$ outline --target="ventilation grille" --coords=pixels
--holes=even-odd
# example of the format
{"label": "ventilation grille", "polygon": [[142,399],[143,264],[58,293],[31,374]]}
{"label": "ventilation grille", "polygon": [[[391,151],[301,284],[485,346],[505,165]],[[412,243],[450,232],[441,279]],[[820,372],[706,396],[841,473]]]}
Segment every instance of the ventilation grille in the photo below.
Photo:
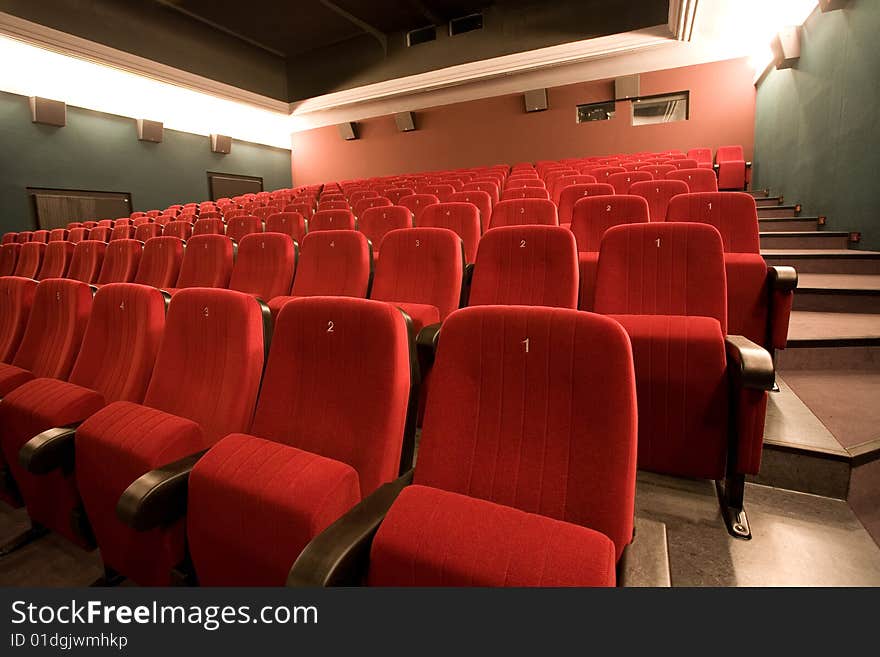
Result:
{"label": "ventilation grille", "polygon": [[483,17],[481,12],[472,14],[450,20],[449,25],[449,34],[452,36],[472,31],[483,29]]}
{"label": "ventilation grille", "polygon": [[408,48],[409,47],[436,40],[436,27],[432,25],[427,27],[421,28],[408,32],[406,38]]}

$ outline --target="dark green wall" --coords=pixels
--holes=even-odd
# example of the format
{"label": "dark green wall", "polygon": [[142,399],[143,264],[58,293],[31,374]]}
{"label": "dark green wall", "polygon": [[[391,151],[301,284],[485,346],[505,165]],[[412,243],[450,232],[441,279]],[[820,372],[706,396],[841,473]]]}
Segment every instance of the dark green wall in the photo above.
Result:
{"label": "dark green wall", "polygon": [[768,187],[804,204],[804,215],[827,215],[830,230],[860,231],[864,235],[860,248],[880,249],[880,57],[880,3],[876,0],[851,0],[847,8],[823,14],[817,10],[805,24],[801,40],[801,56],[794,69],[773,70],[759,86],[757,91],[754,188]]}
{"label": "dark green wall", "polygon": [[207,171],[213,171],[262,177],[266,191],[291,186],[291,151],[234,140],[230,155],[212,154],[208,137],[165,129],[162,144],[137,141],[135,120],[68,106],[66,127],[58,128],[31,122],[27,97],[0,92],[0,232],[16,231],[34,227],[25,187],[42,187],[131,193],[133,208],[137,210],[166,207],[175,202],[197,201],[209,198]]}

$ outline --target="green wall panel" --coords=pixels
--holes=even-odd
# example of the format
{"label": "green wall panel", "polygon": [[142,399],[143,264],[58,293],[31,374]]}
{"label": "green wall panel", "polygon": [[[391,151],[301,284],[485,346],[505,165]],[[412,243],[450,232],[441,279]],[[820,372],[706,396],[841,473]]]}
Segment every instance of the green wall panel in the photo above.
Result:
{"label": "green wall panel", "polygon": [[876,0],[852,0],[847,8],[827,13],[815,12],[804,26],[801,43],[801,56],[794,69],[772,71],[760,84],[757,91],[754,188],[768,188],[784,194],[787,200],[802,202],[806,215],[827,215],[830,230],[860,231],[864,236],[860,248],[880,250],[880,70],[880,3]]}
{"label": "green wall panel", "polygon": [[137,210],[166,207],[175,202],[197,201],[209,198],[207,171],[213,171],[262,177],[266,191],[291,186],[291,151],[234,140],[230,155],[212,154],[208,137],[165,129],[163,143],[138,142],[134,119],[68,107],[67,124],[63,129],[31,122],[28,98],[0,92],[0,232],[32,229],[32,215],[25,187],[42,187],[122,192],[131,192],[133,208]]}

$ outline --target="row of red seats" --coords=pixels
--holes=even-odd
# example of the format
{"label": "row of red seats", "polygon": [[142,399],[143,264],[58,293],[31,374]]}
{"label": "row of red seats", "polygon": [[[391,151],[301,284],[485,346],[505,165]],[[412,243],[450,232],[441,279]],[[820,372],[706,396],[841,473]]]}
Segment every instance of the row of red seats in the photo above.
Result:
{"label": "row of red seats", "polygon": [[[646,224],[613,227],[602,240],[595,309],[609,318],[577,311],[577,255],[572,233],[559,227],[513,226],[488,232],[480,252],[495,244],[493,262],[478,260],[470,303],[477,304],[477,275],[486,277],[485,306],[453,311],[427,344],[431,358],[414,358],[406,304],[326,297],[290,300],[281,306],[273,332],[267,311],[253,296],[227,290],[187,289],[173,295],[166,318],[163,295],[151,287],[126,284],[104,285],[93,299],[87,284],[58,278],[36,283],[30,320],[12,364],[0,364],[0,448],[35,527],[50,528],[85,546],[96,540],[109,575],[118,573],[143,584],[167,584],[188,574],[202,584],[270,584],[291,583],[317,583],[529,585],[614,585],[615,567],[632,537],[635,467],[726,481],[725,508],[742,525],[742,478],[759,467],[766,390],[774,378],[770,356],[744,339],[727,335],[725,277],[721,236],[714,227],[697,224]],[[396,231],[385,239],[401,241],[400,261],[379,260],[375,290],[385,261],[417,278],[434,262],[449,268],[450,253],[434,260],[430,253],[456,245],[461,285],[461,240],[448,230],[422,228]],[[417,469],[392,482],[412,465],[414,382],[432,372]],[[352,231],[310,234],[307,238],[356,239]],[[546,301],[558,309],[497,305]],[[28,286],[26,279],[5,277],[0,286]],[[558,297],[561,278],[568,294]]]}

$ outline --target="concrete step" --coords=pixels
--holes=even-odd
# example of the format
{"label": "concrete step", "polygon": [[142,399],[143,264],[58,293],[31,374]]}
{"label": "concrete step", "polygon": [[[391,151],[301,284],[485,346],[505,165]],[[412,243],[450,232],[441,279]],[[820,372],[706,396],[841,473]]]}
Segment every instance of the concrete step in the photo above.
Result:
{"label": "concrete step", "polygon": [[815,231],[825,224],[825,217],[812,217],[800,216],[796,217],[759,218],[759,229],[762,233],[769,232],[798,232]]}
{"label": "concrete step", "polygon": [[769,265],[778,266],[793,266],[801,273],[850,274],[880,274],[880,252],[852,249],[762,249],[762,254]]}
{"label": "concrete step", "polygon": [[792,311],[791,316],[786,350],[804,348],[847,347],[880,347],[880,314],[872,313],[849,313],[806,311]]}
{"label": "concrete step", "polygon": [[815,274],[807,273],[800,273],[793,305],[793,310],[802,311],[847,313],[871,313],[880,314],[880,275]]}
{"label": "concrete step", "polygon": [[824,231],[806,231],[784,232],[777,231],[760,234],[760,244],[762,249],[848,249],[850,244],[850,234],[846,232]]}
{"label": "concrete step", "polygon": [[756,206],[759,207],[770,207],[782,205],[785,199],[781,196],[764,196],[766,197],[755,198]]}
{"label": "concrete step", "polygon": [[759,218],[778,217],[790,217],[799,216],[801,212],[801,207],[799,203],[795,205],[777,205],[769,207],[758,207],[757,209]]}
{"label": "concrete step", "polygon": [[767,198],[770,194],[770,189],[764,189],[762,190],[751,190],[746,192],[753,196],[756,200],[760,198]]}

